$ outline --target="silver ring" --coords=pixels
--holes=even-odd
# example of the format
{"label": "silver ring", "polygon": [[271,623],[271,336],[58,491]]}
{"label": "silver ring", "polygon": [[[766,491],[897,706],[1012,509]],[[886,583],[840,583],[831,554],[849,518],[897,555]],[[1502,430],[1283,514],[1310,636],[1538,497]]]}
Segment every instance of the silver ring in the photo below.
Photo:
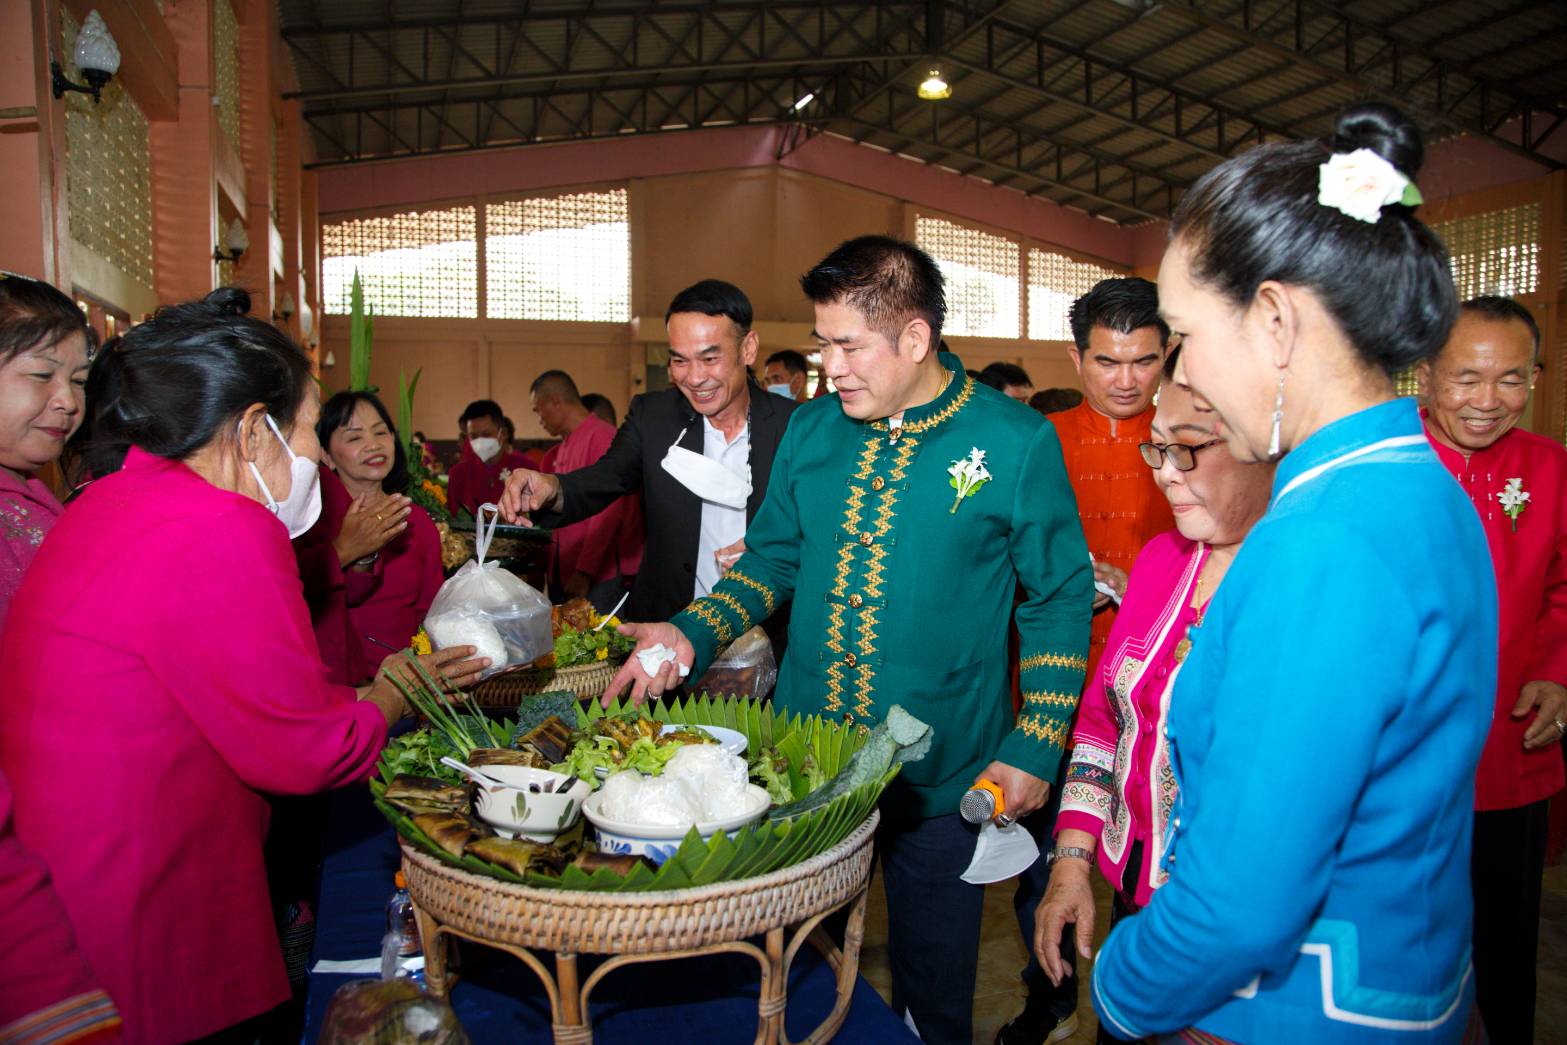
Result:
{"label": "silver ring", "polygon": [[1003,813],[998,815],[993,819],[999,828],[1007,828],[1011,826],[1016,822],[1016,818]]}
{"label": "silver ring", "polygon": [[1563,736],[1567,736],[1567,721],[1565,721],[1560,717],[1554,718],[1554,723],[1558,730]]}

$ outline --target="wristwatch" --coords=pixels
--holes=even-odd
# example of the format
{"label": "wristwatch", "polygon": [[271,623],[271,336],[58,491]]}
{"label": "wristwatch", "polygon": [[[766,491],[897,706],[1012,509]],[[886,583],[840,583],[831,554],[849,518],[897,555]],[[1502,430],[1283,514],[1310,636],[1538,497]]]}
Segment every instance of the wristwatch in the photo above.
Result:
{"label": "wristwatch", "polygon": [[1047,857],[1047,865],[1052,866],[1060,859],[1080,859],[1086,861],[1091,867],[1094,863],[1095,855],[1093,850],[1081,847],[1056,845],[1049,853]]}

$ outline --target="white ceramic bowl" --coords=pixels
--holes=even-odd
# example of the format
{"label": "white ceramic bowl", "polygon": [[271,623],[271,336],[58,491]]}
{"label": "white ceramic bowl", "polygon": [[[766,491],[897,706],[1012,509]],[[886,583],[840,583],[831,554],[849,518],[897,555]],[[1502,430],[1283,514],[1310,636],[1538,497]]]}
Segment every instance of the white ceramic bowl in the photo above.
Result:
{"label": "white ceramic bowl", "polygon": [[[657,864],[662,864],[676,852],[692,825],[672,827],[625,824],[605,818],[598,811],[603,799],[603,792],[599,791],[590,796],[583,804],[583,814],[594,827],[600,851],[616,855],[644,855]],[[746,784],[751,804],[746,813],[729,819],[695,824],[704,841],[722,832],[732,837],[744,827],[764,816],[771,803],[767,790],[753,784]]]}
{"label": "white ceramic bowl", "polygon": [[[491,765],[478,767],[482,773],[503,781],[504,785],[475,785],[474,810],[477,816],[505,837],[522,837],[534,841],[549,842],[575,823],[592,788],[587,782],[565,774],[522,766]],[[544,784],[553,781],[557,791],[536,794],[528,789],[530,784]]]}
{"label": "white ceramic bowl", "polygon": [[[693,724],[713,738],[725,753],[736,755],[743,755],[748,746],[747,738],[741,732],[723,727]],[[594,771],[599,780],[607,779],[611,769],[604,766],[597,766]],[[678,731],[684,727],[678,724],[664,724],[661,730],[661,735]]]}

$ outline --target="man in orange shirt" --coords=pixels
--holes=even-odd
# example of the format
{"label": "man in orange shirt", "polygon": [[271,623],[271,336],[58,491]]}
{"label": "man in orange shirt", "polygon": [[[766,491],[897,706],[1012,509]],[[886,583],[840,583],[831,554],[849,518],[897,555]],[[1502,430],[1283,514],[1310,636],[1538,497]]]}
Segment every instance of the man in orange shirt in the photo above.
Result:
{"label": "man in orange shirt", "polygon": [[[1170,331],[1159,315],[1156,285],[1141,278],[1113,278],[1102,281],[1072,305],[1070,316],[1075,345],[1070,351],[1085,395],[1080,405],[1052,415],[1089,549],[1095,561],[1095,578],[1122,596],[1132,565],[1148,540],[1175,526],[1170,506],[1140,455],[1139,444],[1150,441],[1155,399]],[[1069,1038],[1076,1030],[1077,981],[1069,975],[1059,987],[1052,986],[1032,956],[1022,975],[1029,992],[1024,1012],[998,1032],[996,1045],[1040,1045]],[[1050,860],[1042,858],[1020,876],[1014,903],[1026,947],[1030,944],[1034,912],[1048,882]],[[1090,638],[1088,679],[1097,679],[1097,663],[1115,616],[1116,602],[1102,594],[1097,596]],[[1047,839],[1059,804],[1060,783],[1051,788],[1052,802],[1030,826]],[[1061,953],[1075,949],[1069,939]]]}

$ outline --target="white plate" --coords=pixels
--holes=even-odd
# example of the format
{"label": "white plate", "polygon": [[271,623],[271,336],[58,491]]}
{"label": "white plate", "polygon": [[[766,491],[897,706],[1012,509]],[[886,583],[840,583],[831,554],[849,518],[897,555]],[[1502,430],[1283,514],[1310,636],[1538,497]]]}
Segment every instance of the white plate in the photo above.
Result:
{"label": "white plate", "polygon": [[[696,724],[675,724],[665,723],[661,730],[661,735],[678,731],[685,725],[694,725],[714,738],[725,753],[736,755],[743,755],[749,744],[744,734],[724,727]],[[609,774],[609,767],[595,767],[595,775],[601,780],[606,779]]]}

